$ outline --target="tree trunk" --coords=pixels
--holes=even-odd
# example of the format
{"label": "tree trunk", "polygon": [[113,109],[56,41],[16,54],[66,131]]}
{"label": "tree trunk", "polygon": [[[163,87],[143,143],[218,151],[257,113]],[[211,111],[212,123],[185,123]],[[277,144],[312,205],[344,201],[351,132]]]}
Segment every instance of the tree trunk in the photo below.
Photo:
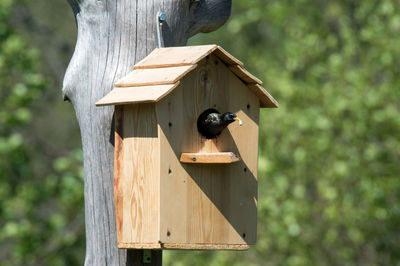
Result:
{"label": "tree trunk", "polygon": [[[86,254],[85,265],[142,265],[142,252],[133,250],[117,249],[117,241],[115,209],[113,195],[113,164],[114,138],[112,122],[114,107],[95,107],[95,103],[111,90],[115,81],[122,77],[132,70],[135,63],[143,58],[155,48],[157,43],[156,30],[156,15],[159,10],[167,14],[167,19],[162,31],[164,46],[181,46],[186,44],[188,38],[199,32],[207,32],[215,30],[227,20],[230,14],[231,0],[139,0],[68,0],[74,12],[78,28],[78,37],[75,51],[65,75],[63,90],[64,99],[71,101],[74,107],[80,128],[83,146],[85,183]],[[152,265],[161,265],[161,251],[152,253]]]}

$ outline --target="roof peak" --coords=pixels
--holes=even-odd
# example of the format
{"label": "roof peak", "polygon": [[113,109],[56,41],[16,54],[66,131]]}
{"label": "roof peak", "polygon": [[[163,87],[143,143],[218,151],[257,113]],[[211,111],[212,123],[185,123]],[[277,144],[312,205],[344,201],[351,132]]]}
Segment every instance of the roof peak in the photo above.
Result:
{"label": "roof peak", "polygon": [[196,64],[200,61],[205,57],[213,53],[225,63],[229,66],[236,65],[243,66],[242,62],[227,52],[221,47],[214,44],[212,45],[186,46],[174,47],[170,47],[156,48],[147,56],[136,64],[135,63],[134,69],[160,68],[165,67],[179,66],[192,65]]}

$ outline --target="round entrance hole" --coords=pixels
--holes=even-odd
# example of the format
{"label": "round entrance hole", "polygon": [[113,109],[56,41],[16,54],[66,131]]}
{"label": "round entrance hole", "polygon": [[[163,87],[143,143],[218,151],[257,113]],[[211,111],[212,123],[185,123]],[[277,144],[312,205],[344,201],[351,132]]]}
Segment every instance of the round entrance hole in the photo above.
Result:
{"label": "round entrance hole", "polygon": [[199,116],[197,120],[197,127],[198,131],[200,134],[208,139],[212,139],[216,137],[215,136],[211,137],[212,136],[207,136],[205,133],[206,129],[205,129],[203,124],[202,121],[205,121],[208,115],[212,113],[216,113],[220,114],[221,113],[217,110],[213,108],[208,108],[210,109],[207,109],[199,115]]}

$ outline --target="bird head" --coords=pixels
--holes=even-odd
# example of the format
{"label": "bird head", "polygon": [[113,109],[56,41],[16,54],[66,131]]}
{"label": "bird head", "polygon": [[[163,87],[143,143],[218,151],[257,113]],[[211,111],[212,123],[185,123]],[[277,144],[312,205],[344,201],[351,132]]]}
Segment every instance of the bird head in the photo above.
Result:
{"label": "bird head", "polygon": [[242,122],[240,118],[238,118],[236,114],[231,112],[227,112],[222,115],[222,121],[223,119],[224,123],[229,124],[236,121],[239,121],[239,125],[242,125]]}

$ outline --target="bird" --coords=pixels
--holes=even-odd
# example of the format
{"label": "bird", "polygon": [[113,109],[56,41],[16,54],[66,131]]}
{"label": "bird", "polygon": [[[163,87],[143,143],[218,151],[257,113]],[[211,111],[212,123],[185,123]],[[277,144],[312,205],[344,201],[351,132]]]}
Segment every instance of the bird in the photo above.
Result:
{"label": "bird", "polygon": [[207,139],[212,139],[218,137],[221,133],[229,124],[239,120],[240,127],[243,123],[240,118],[238,118],[236,114],[231,112],[227,112],[222,114],[215,109],[208,109],[202,113],[199,117],[197,121],[197,125],[199,133]]}

